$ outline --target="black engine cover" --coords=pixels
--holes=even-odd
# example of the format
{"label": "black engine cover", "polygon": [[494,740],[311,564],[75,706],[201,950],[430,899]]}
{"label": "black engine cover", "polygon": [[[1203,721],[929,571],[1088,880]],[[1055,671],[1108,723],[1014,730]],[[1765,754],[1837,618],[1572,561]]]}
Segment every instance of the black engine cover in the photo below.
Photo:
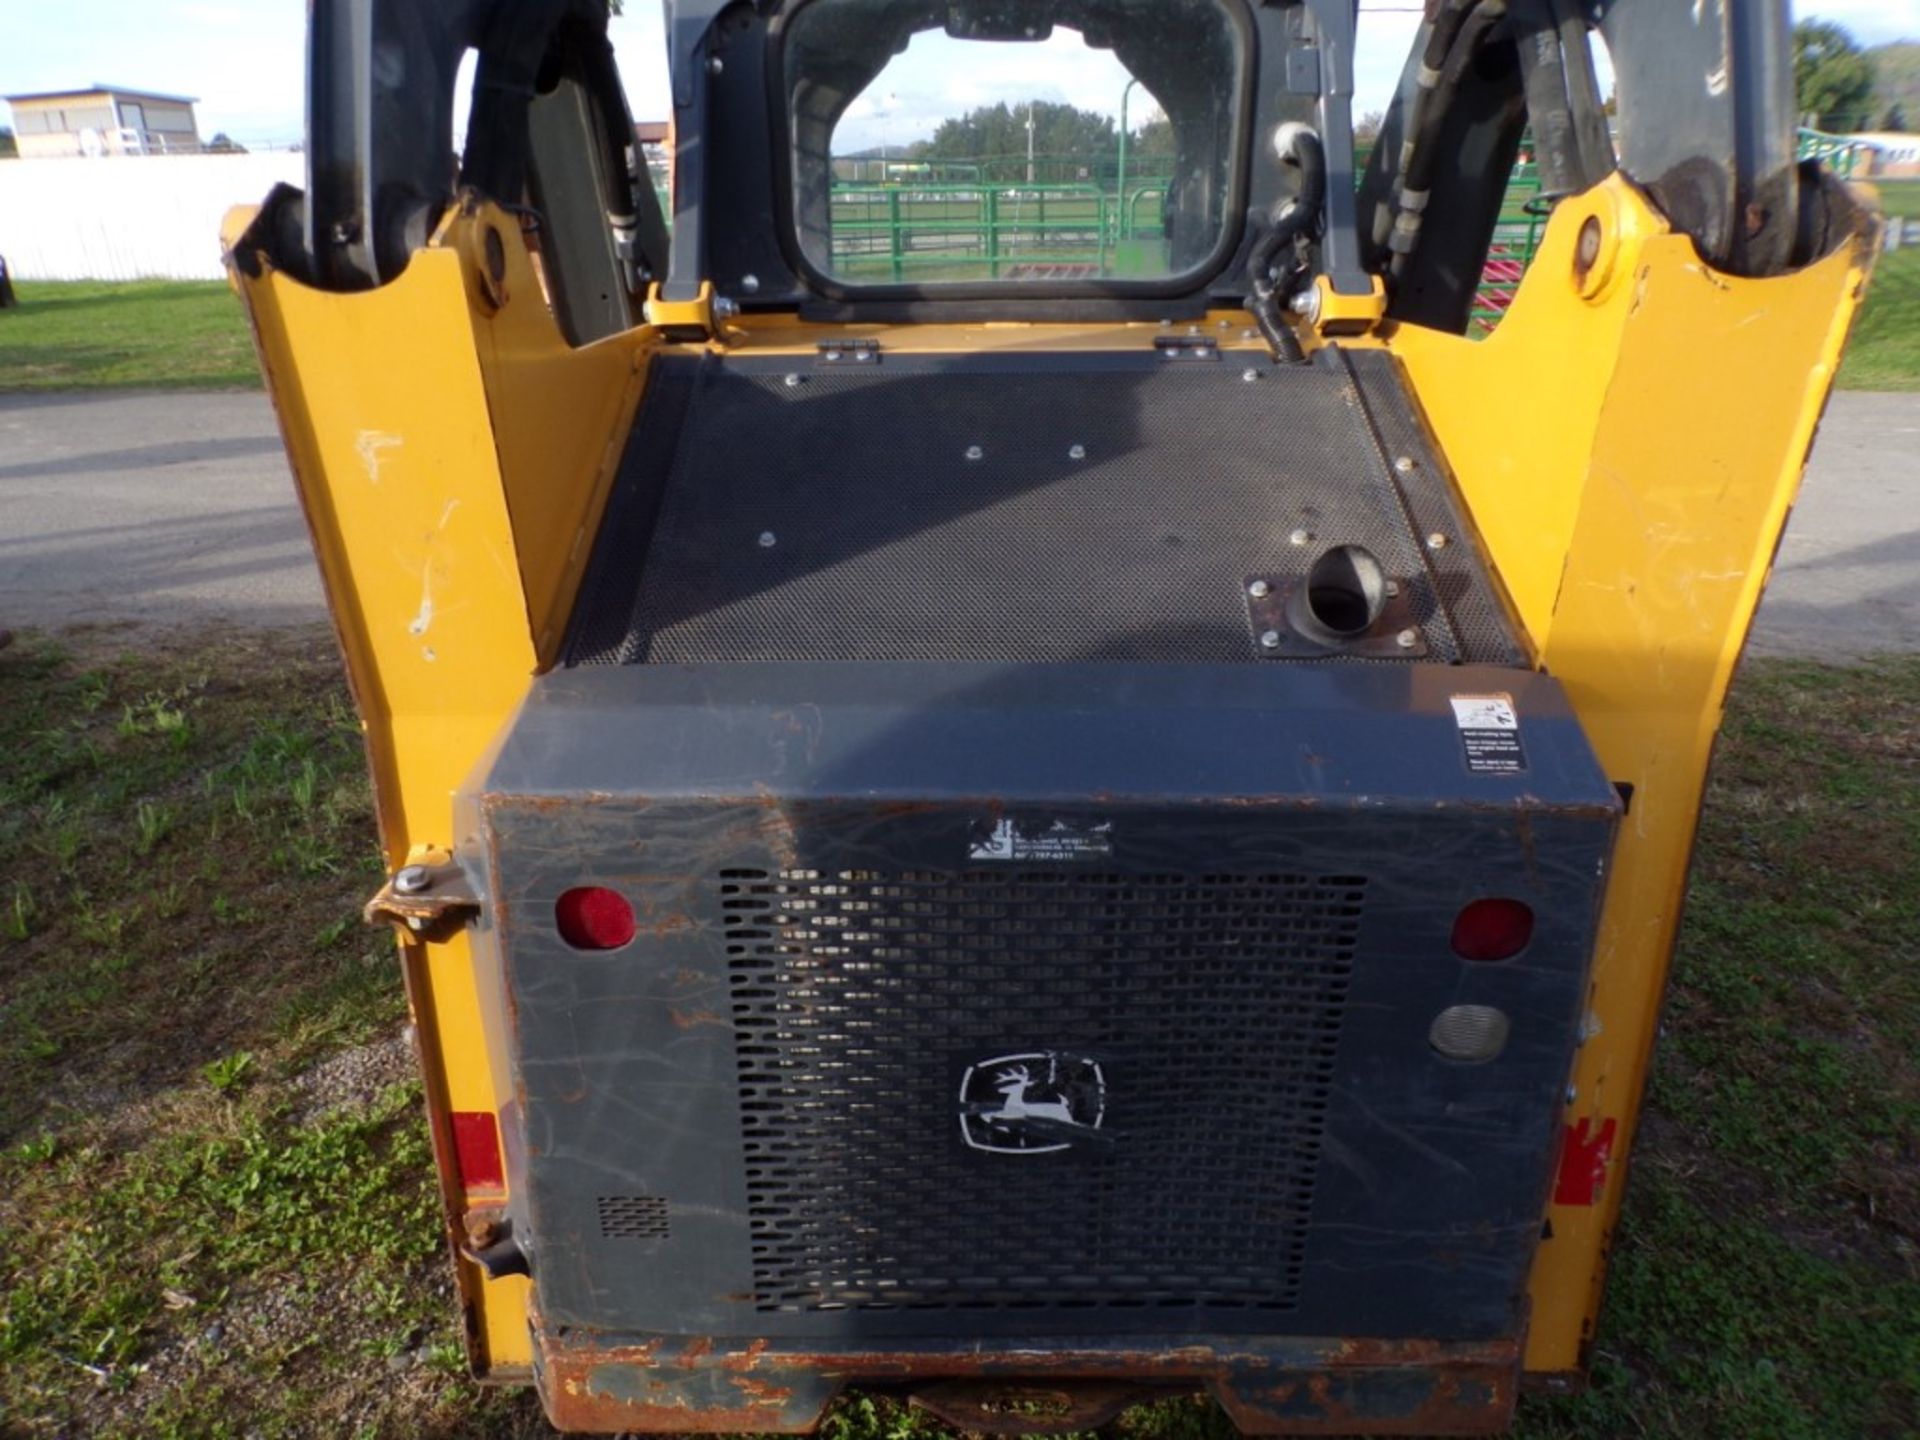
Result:
{"label": "black engine cover", "polygon": [[[1519,1334],[1618,803],[1554,682],[1519,670],[1418,665],[1142,665],[768,664],[581,668],[543,676],[489,771],[467,797],[473,861],[491,898],[481,949],[494,1033],[521,1099],[507,1126],[515,1231],[528,1244],[542,1320],[612,1333],[780,1338],[1323,1335],[1476,1339]],[[1484,965],[1456,957],[1449,931],[1463,904],[1489,894],[1525,900],[1537,917],[1532,943],[1515,959]],[[555,931],[555,901],[576,885],[611,886],[633,903],[639,936],[611,953],[575,951]],[[1502,1051],[1482,1064],[1444,1058],[1429,1041],[1436,1015],[1459,1004],[1497,1008],[1511,1026]],[[1490,761],[1453,700],[1505,695],[1519,723]]]}

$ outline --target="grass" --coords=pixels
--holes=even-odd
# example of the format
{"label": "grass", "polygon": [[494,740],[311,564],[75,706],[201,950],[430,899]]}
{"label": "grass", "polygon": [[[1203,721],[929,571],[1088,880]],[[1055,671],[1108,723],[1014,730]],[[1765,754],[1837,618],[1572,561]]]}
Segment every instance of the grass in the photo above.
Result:
{"label": "grass", "polygon": [[[0,1233],[0,1435],[527,1436],[544,1433],[531,1396],[477,1389],[463,1377],[419,1098],[403,1062],[381,1071],[404,1015],[388,944],[354,921],[377,875],[358,739],[336,670],[317,637],[226,634],[157,642],[84,631],[57,645],[29,635],[0,660]],[[1730,707],[1589,1393],[1523,1402],[1517,1433],[1526,1439],[1896,1437],[1920,1431],[1920,977],[1910,958],[1920,911],[1920,658],[1841,669],[1772,661],[1748,666]],[[829,1422],[830,1440],[936,1440],[938,1426],[882,1397],[851,1397]],[[1135,1411],[1122,1433],[1159,1440],[1223,1440],[1231,1432],[1212,1406],[1193,1399]]]}
{"label": "grass", "polygon": [[225,282],[138,281],[129,283],[16,281],[18,307],[0,310],[0,391],[129,387],[166,388],[259,388],[259,373],[241,305]]}
{"label": "grass", "polygon": [[[0,1164],[0,1435],[467,1434],[509,1403],[464,1384],[418,1095],[396,1039],[406,1015],[388,942],[356,924],[355,908],[379,877],[360,739],[323,633],[294,639],[232,632],[126,647],[110,632],[82,632],[60,647],[29,635],[0,656]],[[338,1098],[311,1078],[371,1053],[398,1058]]]}
{"label": "grass", "polygon": [[[1881,254],[1837,380],[1841,388],[1875,390],[1920,390],[1920,245]],[[1920,180],[1878,181],[1881,208],[1889,218],[1920,219]]]}

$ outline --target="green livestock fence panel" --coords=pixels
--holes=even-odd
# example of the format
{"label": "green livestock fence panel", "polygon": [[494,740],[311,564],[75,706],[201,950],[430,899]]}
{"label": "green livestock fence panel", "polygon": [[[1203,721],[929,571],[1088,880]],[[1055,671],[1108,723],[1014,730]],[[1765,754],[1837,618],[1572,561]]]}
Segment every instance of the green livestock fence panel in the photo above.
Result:
{"label": "green livestock fence panel", "polygon": [[1853,179],[1864,167],[1872,148],[1849,138],[1803,127],[1798,132],[1798,158],[1802,160],[1817,160],[1830,172],[1842,179]]}
{"label": "green livestock fence panel", "polygon": [[883,185],[839,184],[832,189],[830,206],[831,272],[845,279],[902,282],[938,280],[1019,278],[1038,266],[1079,275],[1123,274],[1116,255],[1112,196],[1093,184],[977,185],[907,183]]}
{"label": "green livestock fence panel", "polygon": [[[1124,196],[1092,183],[952,184],[906,177],[885,183],[839,182],[830,193],[831,271],[844,279],[897,283],[976,279],[1162,276],[1169,270],[1164,213],[1168,184],[1163,178],[1128,185]],[[1546,213],[1534,165],[1517,166],[1505,197],[1473,315],[1476,331],[1490,333],[1506,310],[1537,248]]]}

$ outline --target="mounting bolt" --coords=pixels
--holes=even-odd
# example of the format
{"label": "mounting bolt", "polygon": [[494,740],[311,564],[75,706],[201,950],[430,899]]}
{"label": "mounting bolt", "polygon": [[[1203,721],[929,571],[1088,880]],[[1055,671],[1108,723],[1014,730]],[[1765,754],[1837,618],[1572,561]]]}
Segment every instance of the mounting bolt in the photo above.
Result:
{"label": "mounting bolt", "polygon": [[1290,309],[1311,323],[1318,323],[1321,307],[1321,298],[1318,289],[1308,289],[1297,294],[1290,300]]}
{"label": "mounting bolt", "polygon": [[1264,649],[1277,649],[1281,642],[1281,636],[1277,630],[1268,630],[1261,633],[1258,644]]}
{"label": "mounting bolt", "polygon": [[1251,368],[1247,368],[1242,372],[1242,377],[1243,382],[1252,383],[1257,382],[1260,377],[1257,369]]}
{"label": "mounting bolt", "polygon": [[981,460],[984,455],[984,449],[978,444],[968,446],[964,453],[965,459],[971,462]]}
{"label": "mounting bolt", "polygon": [[1397,597],[1401,592],[1400,582],[1390,579],[1385,582],[1384,589],[1385,595],[1390,598]]}
{"label": "mounting bolt", "polygon": [[1069,447],[1068,454],[1069,458],[1076,461],[1086,459],[1086,449],[1083,444],[1075,443]]}
{"label": "mounting bolt", "polygon": [[1223,331],[1228,330],[1231,325],[1230,319],[1222,318],[1217,323],[1217,328]]}
{"label": "mounting bolt", "polygon": [[1582,225],[1576,245],[1576,267],[1583,277],[1599,258],[1603,239],[1603,228],[1598,216],[1589,216]]}
{"label": "mounting bolt", "polygon": [[469,1244],[476,1249],[484,1249],[499,1239],[502,1232],[500,1211],[491,1209],[478,1209],[467,1212],[463,1218],[462,1223]]}
{"label": "mounting bolt", "polygon": [[1416,468],[1416,462],[1409,456],[1403,455],[1396,458],[1394,462],[1394,470],[1401,475],[1411,474]]}
{"label": "mounting bolt", "polygon": [[1247,588],[1247,594],[1256,599],[1266,598],[1271,592],[1271,587],[1268,581],[1260,578],[1251,582]]}
{"label": "mounting bolt", "polygon": [[762,531],[758,537],[758,545],[762,548],[773,548],[777,543],[777,537],[773,531]]}
{"label": "mounting bolt", "polygon": [[756,274],[749,273],[741,277],[740,286],[746,294],[757,294],[760,288],[760,282]]}
{"label": "mounting bolt", "polygon": [[392,885],[395,893],[405,895],[415,895],[423,893],[432,887],[432,875],[427,866],[419,864],[411,864],[398,869],[393,878]]}
{"label": "mounting bolt", "polygon": [[1570,1106],[1574,1104],[1578,1097],[1577,1087],[1570,1083],[1565,1090],[1565,1103]]}
{"label": "mounting bolt", "polygon": [[789,372],[784,377],[784,384],[789,388],[795,388],[799,386],[803,383],[803,377],[797,373]]}
{"label": "mounting bolt", "polygon": [[1417,630],[1408,627],[1398,632],[1395,637],[1396,643],[1401,648],[1410,649],[1415,647],[1419,638]]}
{"label": "mounting bolt", "polygon": [[1259,338],[1257,329],[1251,328],[1242,329],[1241,339],[1251,341]]}
{"label": "mounting bolt", "polygon": [[713,312],[717,320],[724,320],[734,318],[739,312],[738,302],[728,297],[717,297],[712,301]]}
{"label": "mounting bolt", "polygon": [[724,69],[724,61],[718,54],[709,57],[706,63],[706,71],[711,75],[720,75]]}
{"label": "mounting bolt", "polygon": [[1448,537],[1444,533],[1435,531],[1426,537],[1426,545],[1429,550],[1436,551],[1444,549],[1449,543]]}
{"label": "mounting bolt", "polygon": [[1308,529],[1300,528],[1292,531],[1289,536],[1289,543],[1295,546],[1304,546],[1312,541],[1313,535]]}
{"label": "mounting bolt", "polygon": [[828,349],[821,352],[823,360],[830,363],[840,361],[843,357],[843,352],[838,349]]}

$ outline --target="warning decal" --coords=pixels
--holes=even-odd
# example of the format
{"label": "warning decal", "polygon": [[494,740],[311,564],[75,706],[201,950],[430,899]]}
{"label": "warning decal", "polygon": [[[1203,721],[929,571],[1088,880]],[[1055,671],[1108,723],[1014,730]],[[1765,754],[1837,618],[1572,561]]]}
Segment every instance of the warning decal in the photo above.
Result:
{"label": "warning decal", "polygon": [[976,826],[969,843],[969,859],[992,861],[1082,861],[1106,858],[1113,854],[1112,822],[1085,822],[1061,820],[1021,822],[1006,817],[992,823]]}
{"label": "warning decal", "polygon": [[1510,695],[1504,694],[1452,695],[1451,703],[1463,745],[1467,769],[1476,774],[1517,775],[1526,771],[1527,765],[1516,713]]}

